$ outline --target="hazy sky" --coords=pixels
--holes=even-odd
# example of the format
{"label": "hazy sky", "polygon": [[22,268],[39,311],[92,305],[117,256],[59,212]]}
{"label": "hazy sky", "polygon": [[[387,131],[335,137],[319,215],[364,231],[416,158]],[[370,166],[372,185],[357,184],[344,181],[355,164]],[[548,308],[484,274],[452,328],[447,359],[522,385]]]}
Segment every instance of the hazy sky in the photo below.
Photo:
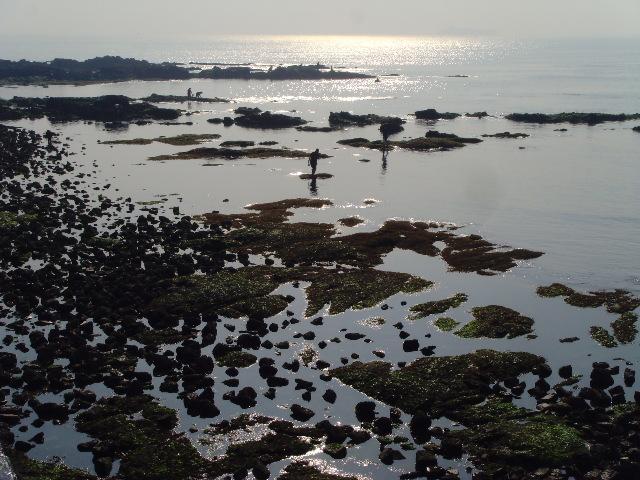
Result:
{"label": "hazy sky", "polygon": [[514,38],[531,37],[612,37],[640,35],[640,0],[395,0],[181,0],[0,0],[0,34],[14,36],[99,37],[164,38],[168,40],[178,37],[223,34],[374,34],[384,35],[488,35]]}

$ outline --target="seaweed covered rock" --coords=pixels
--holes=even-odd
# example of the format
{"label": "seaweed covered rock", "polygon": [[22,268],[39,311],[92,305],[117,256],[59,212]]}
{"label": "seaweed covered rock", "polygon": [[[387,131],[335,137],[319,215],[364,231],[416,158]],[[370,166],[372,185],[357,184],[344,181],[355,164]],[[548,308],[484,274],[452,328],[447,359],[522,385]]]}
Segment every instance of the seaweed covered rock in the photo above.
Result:
{"label": "seaweed covered rock", "polygon": [[296,461],[285,468],[283,473],[278,478],[278,480],[356,480],[358,477],[342,475],[334,473],[324,472],[318,467],[307,461]]}
{"label": "seaweed covered rock", "polygon": [[412,306],[409,310],[411,313],[409,318],[414,320],[426,317],[433,314],[441,314],[452,308],[456,308],[469,299],[465,293],[458,293],[450,297],[442,300],[426,302]]}
{"label": "seaweed covered rock", "polygon": [[618,289],[611,291],[604,290],[585,293],[576,292],[574,289],[559,283],[554,283],[548,286],[539,286],[536,291],[539,296],[546,297],[565,297],[564,301],[570,305],[585,308],[595,308],[605,306],[607,311],[611,313],[624,313],[631,312],[640,306],[640,298],[625,290]]}
{"label": "seaweed covered rock", "polygon": [[332,375],[356,389],[391,406],[397,407],[408,413],[423,411],[438,416],[457,411],[465,407],[482,401],[491,393],[490,384],[530,372],[536,367],[544,363],[544,359],[533,354],[522,352],[499,352],[491,350],[479,350],[475,352],[457,356],[422,358],[402,368],[393,371],[389,363],[379,362],[362,363],[357,362],[330,371]]}
{"label": "seaweed covered rock", "polygon": [[490,305],[482,307],[476,307],[472,309],[473,320],[465,325],[459,330],[455,334],[461,337],[470,338],[478,338],[482,337],[495,338],[513,338],[532,333],[533,320],[509,308],[497,305]]}

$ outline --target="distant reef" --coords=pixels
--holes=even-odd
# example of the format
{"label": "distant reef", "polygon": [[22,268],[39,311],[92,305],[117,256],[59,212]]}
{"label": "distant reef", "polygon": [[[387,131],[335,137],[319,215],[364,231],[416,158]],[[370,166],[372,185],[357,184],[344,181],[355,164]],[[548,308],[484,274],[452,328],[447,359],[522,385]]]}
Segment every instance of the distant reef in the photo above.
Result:
{"label": "distant reef", "polygon": [[585,113],[568,112],[554,114],[532,113],[513,113],[505,116],[506,119],[518,122],[545,124],[567,123],[576,124],[583,124],[594,125],[606,122],[616,122],[640,119],[640,113],[630,114]]}
{"label": "distant reef", "polygon": [[295,80],[323,80],[363,78],[372,78],[370,75],[342,70],[335,70],[319,64],[305,65],[280,66],[266,70],[252,68],[248,66],[233,66],[223,67],[217,66],[207,69],[197,69],[192,65],[186,67],[173,63],[153,63],[143,60],[113,56],[105,56],[81,61],[59,58],[49,61],[42,62],[22,60],[18,61],[0,60],[0,83],[7,84],[15,83],[19,84],[80,83],[112,82],[134,80],[169,80],[199,78],[222,79]]}
{"label": "distant reef", "polygon": [[104,122],[125,122],[137,120],[174,120],[180,116],[180,111],[175,109],[160,108],[149,103],[136,101],[128,97],[119,95],[108,95],[97,97],[56,97],[36,98],[14,97],[10,100],[0,100],[0,121],[17,120],[26,118],[33,119],[47,117],[52,121],[63,121],[86,120]]}

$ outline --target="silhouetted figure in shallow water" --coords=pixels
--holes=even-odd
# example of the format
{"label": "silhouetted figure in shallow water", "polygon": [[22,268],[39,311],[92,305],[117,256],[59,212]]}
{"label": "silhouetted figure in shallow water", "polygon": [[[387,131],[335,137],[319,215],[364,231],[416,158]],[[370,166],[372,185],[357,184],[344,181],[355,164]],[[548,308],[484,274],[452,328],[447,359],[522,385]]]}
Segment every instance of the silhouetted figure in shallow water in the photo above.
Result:
{"label": "silhouetted figure in shallow water", "polygon": [[192,96],[192,89],[190,88],[188,88],[187,92],[187,96],[188,100],[191,100]]}
{"label": "silhouetted figure in shallow water", "polygon": [[316,149],[315,151],[311,153],[308,160],[308,164],[311,168],[311,174],[314,178],[316,174],[317,165],[320,155],[319,149]]}

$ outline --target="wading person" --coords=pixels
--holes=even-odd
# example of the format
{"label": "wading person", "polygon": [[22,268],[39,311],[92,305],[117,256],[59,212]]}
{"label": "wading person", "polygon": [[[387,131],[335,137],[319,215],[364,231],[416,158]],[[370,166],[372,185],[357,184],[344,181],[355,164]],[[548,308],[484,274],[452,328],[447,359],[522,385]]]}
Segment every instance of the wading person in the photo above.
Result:
{"label": "wading person", "polygon": [[187,93],[187,98],[190,100],[192,97],[192,89],[190,88],[188,88]]}
{"label": "wading person", "polygon": [[320,154],[319,149],[316,149],[309,157],[308,164],[311,168],[312,172],[311,171],[312,176],[315,176],[317,167],[318,159],[320,158]]}

